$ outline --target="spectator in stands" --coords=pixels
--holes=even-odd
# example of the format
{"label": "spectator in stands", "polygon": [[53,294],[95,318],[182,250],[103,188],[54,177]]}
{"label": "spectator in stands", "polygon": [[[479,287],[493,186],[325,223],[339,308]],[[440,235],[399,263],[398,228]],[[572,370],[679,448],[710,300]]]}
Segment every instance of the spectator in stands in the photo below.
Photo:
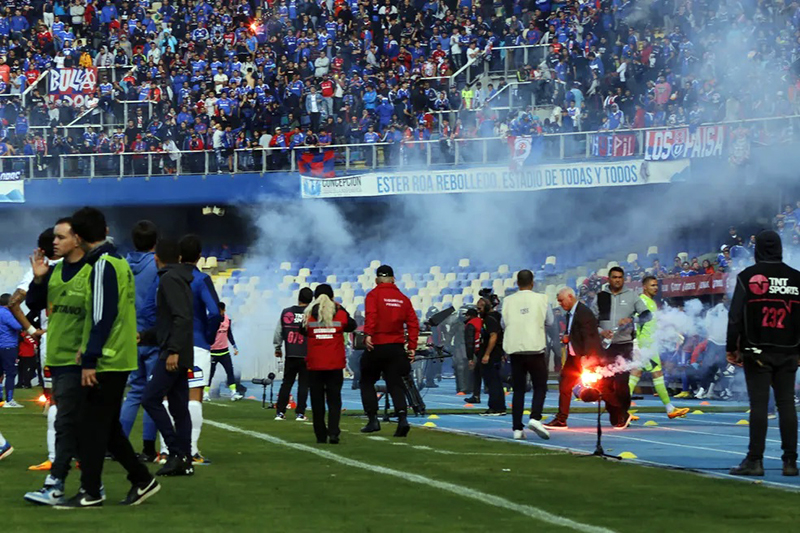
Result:
{"label": "spectator in stands", "polygon": [[666,277],[668,274],[666,268],[662,267],[659,260],[655,259],[653,262],[652,266],[648,271],[649,275],[651,275],[659,279]]}
{"label": "spectator in stands", "polygon": [[632,280],[636,281],[640,281],[644,275],[644,269],[639,265],[637,260],[635,260],[629,264],[627,274],[630,275]]}
{"label": "spectator in stands", "polygon": [[729,229],[729,233],[728,237],[725,242],[725,244],[729,248],[733,246],[742,244],[742,239],[738,234],[737,230],[735,226],[731,226]]}
{"label": "spectator in stands", "polygon": [[680,275],[683,270],[683,262],[680,256],[675,256],[673,266],[669,273],[672,275]]}
{"label": "spectator in stands", "polygon": [[732,261],[730,253],[730,248],[726,245],[721,246],[721,253],[717,257],[717,270],[720,272],[728,272],[732,265]]}
{"label": "spectator in stands", "polygon": [[682,263],[682,267],[679,276],[682,277],[689,277],[697,275],[697,272],[691,268],[691,264],[687,261]]}

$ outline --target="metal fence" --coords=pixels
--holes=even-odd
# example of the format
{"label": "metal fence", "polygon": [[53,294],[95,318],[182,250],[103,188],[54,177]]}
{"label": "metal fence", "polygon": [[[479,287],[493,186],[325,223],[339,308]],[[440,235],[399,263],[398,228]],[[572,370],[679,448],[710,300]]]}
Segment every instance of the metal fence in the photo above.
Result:
{"label": "metal fence", "polygon": [[[305,153],[319,153],[323,148],[309,147],[285,148],[259,148],[225,151],[221,150],[106,153],[78,153],[49,156],[0,156],[0,172],[20,172],[27,178],[82,178],[152,176],[197,174],[260,173],[297,171]],[[331,145],[324,148],[334,152],[336,172],[353,174],[377,169],[416,168],[442,169],[459,165],[508,165],[512,159],[508,139],[503,137],[448,139],[435,136],[429,140],[394,143],[366,143]],[[541,163],[570,162],[593,159],[592,136],[597,134],[626,133],[635,135],[635,148],[631,157],[645,157],[645,132],[673,129],[669,128],[649,128],[651,129],[546,134],[542,136],[543,144]],[[783,142],[793,142],[797,137],[800,115],[764,119],[753,119],[723,123],[732,128],[743,126],[763,136]]]}

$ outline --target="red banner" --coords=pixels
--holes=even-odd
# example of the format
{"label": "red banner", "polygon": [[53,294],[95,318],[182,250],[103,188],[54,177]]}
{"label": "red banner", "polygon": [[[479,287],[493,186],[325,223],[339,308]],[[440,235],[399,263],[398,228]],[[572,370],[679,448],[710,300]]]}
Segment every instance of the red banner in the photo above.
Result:
{"label": "red banner", "polygon": [[645,160],[654,161],[704,157],[721,156],[723,152],[725,132],[725,126],[720,125],[691,128],[686,127],[666,130],[650,130],[645,133]]}
{"label": "red banner", "polygon": [[602,134],[594,134],[590,136],[590,154],[595,157],[631,157],[635,155],[636,143],[636,138],[634,134],[600,133]]}
{"label": "red banner", "polygon": [[664,278],[661,282],[661,294],[665,297],[686,297],[725,293],[727,289],[727,276],[723,273],[715,273],[715,274],[686,277]]}

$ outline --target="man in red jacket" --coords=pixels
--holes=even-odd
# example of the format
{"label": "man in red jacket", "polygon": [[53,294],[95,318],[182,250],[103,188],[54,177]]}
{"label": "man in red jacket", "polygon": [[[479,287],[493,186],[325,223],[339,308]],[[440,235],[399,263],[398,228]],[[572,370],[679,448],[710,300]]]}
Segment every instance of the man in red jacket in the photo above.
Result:
{"label": "man in red jacket", "polygon": [[361,394],[363,407],[370,420],[361,431],[365,434],[381,430],[377,416],[378,406],[375,384],[382,374],[392,398],[398,418],[398,425],[394,436],[403,437],[408,434],[410,427],[407,420],[406,412],[407,406],[401,379],[410,372],[410,361],[413,361],[419,334],[419,325],[418,318],[409,299],[395,286],[393,269],[386,264],[378,268],[375,288],[367,294],[365,301],[365,329],[367,350],[361,358]]}

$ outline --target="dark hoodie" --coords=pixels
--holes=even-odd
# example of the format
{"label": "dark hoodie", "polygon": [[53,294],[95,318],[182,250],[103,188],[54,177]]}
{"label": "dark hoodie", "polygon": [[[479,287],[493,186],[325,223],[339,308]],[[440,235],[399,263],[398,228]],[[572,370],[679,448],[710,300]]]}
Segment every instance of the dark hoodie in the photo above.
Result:
{"label": "dark hoodie", "polygon": [[798,354],[800,345],[800,273],[782,262],[782,246],[780,237],[775,231],[763,231],[757,235],[755,246],[755,264],[742,271],[737,277],[737,281],[729,313],[726,347],[727,352],[743,350],[754,353],[752,347],[766,351],[785,354]]}
{"label": "dark hoodie", "polygon": [[193,300],[191,284],[193,278],[192,271],[192,265],[182,264],[169,264],[158,271],[159,280],[156,298],[157,312],[155,327],[145,331],[141,332],[140,344],[145,345],[157,344],[160,349],[159,357],[164,360],[171,354],[176,353],[179,357],[179,367],[189,369],[193,367]]}
{"label": "dark hoodie", "polygon": [[126,258],[134,275],[135,281],[136,299],[135,303],[137,319],[137,331],[143,331],[152,328],[156,321],[156,288],[155,284],[158,278],[158,269],[156,265],[153,252],[140,252],[136,251],[128,254]]}

